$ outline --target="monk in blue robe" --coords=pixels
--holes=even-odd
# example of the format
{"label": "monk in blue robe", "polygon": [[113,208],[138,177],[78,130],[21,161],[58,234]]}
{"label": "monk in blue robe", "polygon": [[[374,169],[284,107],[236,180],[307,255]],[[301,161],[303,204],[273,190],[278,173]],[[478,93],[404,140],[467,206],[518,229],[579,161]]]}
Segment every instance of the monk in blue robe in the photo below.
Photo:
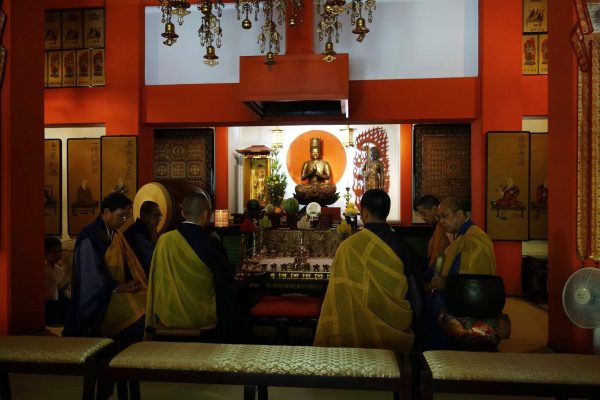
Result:
{"label": "monk in blue robe", "polygon": [[131,215],[132,202],[124,194],[112,193],[103,199],[101,206],[102,211],[96,220],[83,228],[78,236],[73,255],[72,288],[72,299],[63,334],[65,336],[106,336],[127,341],[140,340],[143,336],[143,318],[145,310],[147,280],[142,268],[135,255],[118,229]]}

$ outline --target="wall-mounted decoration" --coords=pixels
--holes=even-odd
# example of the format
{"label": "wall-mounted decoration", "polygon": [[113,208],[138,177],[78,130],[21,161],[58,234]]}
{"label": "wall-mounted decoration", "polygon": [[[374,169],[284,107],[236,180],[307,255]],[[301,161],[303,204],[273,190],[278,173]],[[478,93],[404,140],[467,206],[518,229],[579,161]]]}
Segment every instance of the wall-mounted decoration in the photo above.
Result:
{"label": "wall-mounted decoration", "polygon": [[465,201],[470,209],[471,190],[470,139],[470,124],[455,124],[453,125],[415,125],[413,132],[413,170],[414,178],[413,201],[427,194],[442,198],[448,196],[456,196]]}
{"label": "wall-mounted decoration", "polygon": [[[593,32],[600,32],[600,0],[587,0],[585,1],[587,8],[589,14]],[[586,33],[591,33],[589,32],[583,32]]]}
{"label": "wall-mounted decoration", "polygon": [[547,0],[523,0],[523,33],[547,32],[548,30]]}
{"label": "wall-mounted decoration", "polygon": [[48,87],[62,87],[62,51],[47,51],[48,57]]}
{"label": "wall-mounted decoration", "polygon": [[67,144],[67,169],[68,173],[67,178],[68,200],[68,235],[77,235],[83,227],[94,220],[99,213],[101,197],[101,175],[100,138],[96,139],[68,139]]}
{"label": "wall-mounted decoration", "polygon": [[549,43],[547,34],[539,34],[538,37],[538,74],[548,74],[548,58],[549,46],[548,48]]}
{"label": "wall-mounted decoration", "polygon": [[77,49],[83,47],[82,20],[82,10],[68,10],[62,12],[62,49]]}
{"label": "wall-mounted decoration", "polygon": [[119,192],[124,194],[133,201],[137,190],[137,136],[102,136],[101,141],[102,172],[101,179],[101,199],[112,192]]}
{"label": "wall-mounted decoration", "polygon": [[58,236],[61,235],[62,207],[62,188],[61,184],[62,180],[61,173],[62,164],[61,143],[61,139],[45,139],[45,167],[44,190],[44,212],[45,234]]}
{"label": "wall-mounted decoration", "polygon": [[90,49],[85,49],[83,50],[77,50],[77,86],[91,86],[90,61]]}
{"label": "wall-mounted decoration", "polygon": [[530,148],[529,132],[487,132],[486,216],[486,231],[491,238],[497,240],[529,240],[529,166]]}
{"label": "wall-mounted decoration", "polygon": [[104,48],[104,9],[92,9],[84,11],[84,47],[89,48]]}
{"label": "wall-mounted decoration", "polygon": [[77,81],[76,72],[76,50],[64,50],[62,53],[62,68],[63,74],[62,87],[71,87],[76,86]]}
{"label": "wall-mounted decoration", "polygon": [[211,195],[214,195],[214,130],[210,128],[203,128],[199,129],[155,129],[154,154],[154,178],[159,181],[167,179],[180,179],[197,184]]}
{"label": "wall-mounted decoration", "polygon": [[527,75],[538,74],[538,58],[539,54],[538,47],[538,35],[522,35],[522,74]]}
{"label": "wall-mounted decoration", "polygon": [[530,173],[530,214],[529,212],[530,234],[528,238],[546,240],[548,237],[547,231],[548,221],[548,198],[547,169],[547,134],[543,133],[532,133],[530,137],[531,148]]}
{"label": "wall-mounted decoration", "polygon": [[47,11],[45,14],[45,23],[44,46],[45,50],[56,50],[62,48],[61,11]]}
{"label": "wall-mounted decoration", "polygon": [[92,72],[91,81],[92,86],[105,86],[105,56],[104,49],[91,49]]}
{"label": "wall-mounted decoration", "polygon": [[46,62],[44,83],[46,87],[52,88],[57,87],[74,87],[105,86],[105,57],[104,48],[105,44],[104,9],[77,9],[75,10],[51,10],[45,12],[45,44]]}

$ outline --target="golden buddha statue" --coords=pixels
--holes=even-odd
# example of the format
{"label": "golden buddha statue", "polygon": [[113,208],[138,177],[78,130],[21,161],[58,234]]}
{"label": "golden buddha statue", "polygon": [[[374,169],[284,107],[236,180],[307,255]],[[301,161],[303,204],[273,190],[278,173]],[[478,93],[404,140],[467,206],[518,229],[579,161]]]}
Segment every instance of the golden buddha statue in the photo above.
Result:
{"label": "golden buddha statue", "polygon": [[322,140],[319,138],[311,138],[310,143],[310,155],[311,159],[305,162],[302,167],[301,176],[301,180],[307,180],[307,184],[300,184],[296,186],[296,192],[294,195],[301,204],[307,204],[311,202],[316,202],[323,206],[334,203],[339,197],[336,191],[336,186],[330,182],[332,178],[332,174],[330,164],[326,161],[322,159]]}
{"label": "golden buddha statue", "polygon": [[322,159],[322,142],[320,138],[311,138],[310,143],[310,153],[311,159],[305,162],[302,167],[301,176],[301,180],[308,180],[308,184],[321,183],[329,183],[331,176],[331,168],[328,162]]}

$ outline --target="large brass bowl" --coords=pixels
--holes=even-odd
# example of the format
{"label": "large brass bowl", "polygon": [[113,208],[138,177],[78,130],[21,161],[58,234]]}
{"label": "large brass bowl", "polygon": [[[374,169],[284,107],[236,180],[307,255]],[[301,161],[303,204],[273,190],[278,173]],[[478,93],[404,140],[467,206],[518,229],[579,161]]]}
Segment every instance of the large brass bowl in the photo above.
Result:
{"label": "large brass bowl", "polygon": [[326,183],[321,183],[319,184],[301,184],[296,186],[294,196],[298,201],[301,204],[305,205],[311,202],[316,202],[323,207],[334,203],[338,200],[339,196],[336,192],[336,187],[334,184]]}

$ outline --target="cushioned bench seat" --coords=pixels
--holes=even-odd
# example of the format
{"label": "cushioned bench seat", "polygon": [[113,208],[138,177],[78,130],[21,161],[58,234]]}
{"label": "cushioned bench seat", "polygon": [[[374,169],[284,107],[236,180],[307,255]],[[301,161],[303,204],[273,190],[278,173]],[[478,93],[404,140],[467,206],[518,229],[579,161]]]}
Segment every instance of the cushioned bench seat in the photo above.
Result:
{"label": "cushioned bench seat", "polygon": [[111,339],[38,336],[0,336],[0,399],[11,399],[8,373],[28,373],[74,375],[84,376],[82,399],[94,400],[95,395],[95,387],[97,376],[97,359],[113,348],[114,343]]}
{"label": "cushioned bench seat", "polygon": [[[155,342],[141,342],[131,346],[114,357],[107,368],[106,376],[112,380],[128,380],[133,387],[139,380],[154,381],[187,382],[245,385],[245,399],[255,398],[254,387],[259,387],[259,397],[267,399],[266,386],[369,389],[392,391],[397,399],[401,389],[410,399],[410,389],[409,380],[402,375],[394,353],[388,350],[344,348],[323,348],[303,346],[281,346],[193,343]],[[132,398],[139,396],[139,389],[134,387],[131,391]],[[127,393],[119,393],[121,398]]]}
{"label": "cushioned bench seat", "polygon": [[428,351],[423,353],[424,365],[421,382],[421,394],[423,399],[431,399],[433,392],[489,394],[507,395],[592,397],[596,398],[600,397],[600,355],[560,354],[504,353],[467,352],[459,351]]}

